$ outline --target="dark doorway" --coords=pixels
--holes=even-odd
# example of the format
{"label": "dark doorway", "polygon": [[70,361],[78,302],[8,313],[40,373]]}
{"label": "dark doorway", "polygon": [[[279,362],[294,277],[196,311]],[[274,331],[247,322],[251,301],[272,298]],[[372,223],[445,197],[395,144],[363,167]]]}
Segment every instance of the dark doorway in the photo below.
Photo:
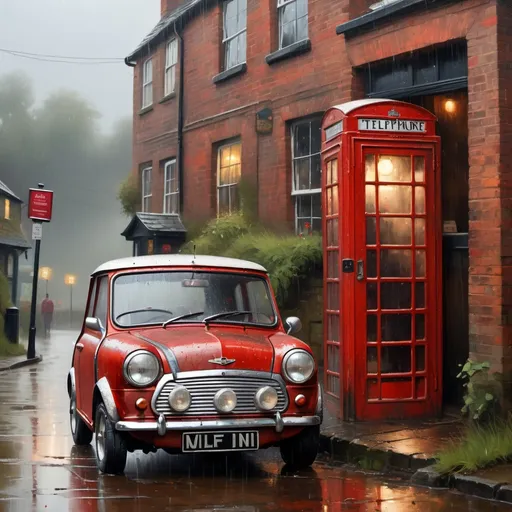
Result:
{"label": "dark doorway", "polygon": [[469,183],[468,118],[468,96],[466,90],[450,93],[419,97],[406,100],[422,106],[435,114],[438,119],[437,129],[441,139],[442,154],[441,159],[441,188],[443,219],[443,337],[443,401],[445,405],[450,406],[462,404],[463,391],[462,384],[456,377],[460,370],[459,365],[465,362],[469,354],[468,272],[469,266],[468,235],[469,213]]}

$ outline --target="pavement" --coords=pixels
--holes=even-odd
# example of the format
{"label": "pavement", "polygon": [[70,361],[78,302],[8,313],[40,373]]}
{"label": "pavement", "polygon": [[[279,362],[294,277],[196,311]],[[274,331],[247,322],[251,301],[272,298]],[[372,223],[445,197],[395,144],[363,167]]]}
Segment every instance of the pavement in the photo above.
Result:
{"label": "pavement", "polygon": [[406,474],[414,484],[441,488],[452,488],[469,495],[506,502],[512,504],[512,464],[503,464],[481,470],[473,474],[441,475],[434,468],[436,455],[442,451],[450,442],[460,437],[464,430],[464,425],[459,414],[446,412],[443,418],[423,421],[414,420],[359,423],[342,422],[332,415],[327,406],[324,410],[324,420],[321,430],[321,447],[333,462],[352,464],[362,469],[368,469],[383,472],[399,471]]}
{"label": "pavement", "polygon": [[368,469],[382,470],[387,469],[394,469],[413,472],[419,469],[432,465],[435,461],[435,456],[453,439],[459,435],[464,428],[459,415],[447,415],[443,418],[424,421],[413,420],[403,421],[390,421],[361,423],[343,422],[334,417],[327,406],[324,411],[324,421],[322,427],[322,447],[338,460],[362,465]]}
{"label": "pavement", "polygon": [[93,447],[79,448],[74,446],[70,435],[66,381],[76,333],[67,331],[55,331],[50,340],[37,340],[36,352],[43,355],[42,363],[0,373],[0,512],[21,512],[40,511],[63,512],[130,511],[214,512],[336,512],[342,510],[380,512],[439,511],[463,512],[470,511],[489,512],[510,510],[510,505],[467,496],[459,492],[415,486],[400,476],[359,470],[355,467],[337,464],[326,457],[320,457],[311,470],[289,474],[283,466],[276,449],[265,450],[252,455],[207,456],[170,456],[165,453],[145,455],[140,452],[130,454],[124,476],[106,476],[98,473],[95,464]]}

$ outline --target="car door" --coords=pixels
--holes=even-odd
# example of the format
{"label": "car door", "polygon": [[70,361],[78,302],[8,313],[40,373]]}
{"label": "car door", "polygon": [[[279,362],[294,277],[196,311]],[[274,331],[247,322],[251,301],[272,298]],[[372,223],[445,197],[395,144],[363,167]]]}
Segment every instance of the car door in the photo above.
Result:
{"label": "car door", "polygon": [[[92,416],[93,396],[93,392],[96,381],[95,370],[95,357],[97,349],[103,338],[105,331],[99,332],[86,328],[84,330],[84,334],[80,340],[81,344],[78,368],[78,397],[79,409],[86,418],[92,423],[94,419]],[[93,308],[90,316],[99,319],[104,329],[106,329],[107,325],[108,295],[108,275],[97,277],[96,288],[96,295]]]}

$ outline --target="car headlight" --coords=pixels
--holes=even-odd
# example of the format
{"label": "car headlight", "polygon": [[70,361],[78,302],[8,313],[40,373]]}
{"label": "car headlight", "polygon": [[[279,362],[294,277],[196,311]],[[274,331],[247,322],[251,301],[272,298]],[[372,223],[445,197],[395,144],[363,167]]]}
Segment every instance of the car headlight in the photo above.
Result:
{"label": "car headlight", "polygon": [[300,349],[294,349],[286,354],[283,360],[283,372],[286,379],[295,384],[302,384],[309,380],[315,371],[315,362],[312,356],[304,350]]}
{"label": "car headlight", "polygon": [[278,396],[277,392],[274,388],[269,386],[266,386],[259,389],[256,394],[255,399],[256,406],[261,410],[265,411],[269,411],[275,408],[277,404],[278,400]]}
{"label": "car headlight", "polygon": [[171,392],[168,399],[169,404],[174,411],[179,412],[184,412],[190,407],[191,403],[191,396],[189,391],[185,387],[181,386],[176,386]]}
{"label": "car headlight", "polygon": [[139,350],[128,355],[125,360],[123,371],[125,379],[132,385],[138,387],[143,387],[148,386],[154,383],[160,374],[160,364],[158,358],[150,352],[143,350]]}
{"label": "car headlight", "polygon": [[214,397],[214,404],[216,408],[219,412],[227,413],[233,411],[237,404],[237,398],[235,392],[230,389],[226,388],[218,391]]}

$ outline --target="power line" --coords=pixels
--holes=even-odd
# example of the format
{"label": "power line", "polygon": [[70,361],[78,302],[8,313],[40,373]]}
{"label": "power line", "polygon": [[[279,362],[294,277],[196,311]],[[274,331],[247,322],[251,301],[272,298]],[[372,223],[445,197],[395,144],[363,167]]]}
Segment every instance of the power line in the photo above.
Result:
{"label": "power line", "polygon": [[125,60],[121,57],[88,57],[66,56],[62,55],[42,54],[38,53],[26,52],[16,50],[0,48],[0,51],[13,52],[19,54],[34,56],[41,57],[60,58],[65,59],[90,60]]}
{"label": "power line", "polygon": [[73,57],[56,55],[40,54],[19,51],[0,48],[0,51],[17,57],[46,62],[51,62],[73,64],[84,65],[107,64],[118,64],[124,62],[124,59],[120,58],[112,58],[100,57],[96,58],[92,57]]}

